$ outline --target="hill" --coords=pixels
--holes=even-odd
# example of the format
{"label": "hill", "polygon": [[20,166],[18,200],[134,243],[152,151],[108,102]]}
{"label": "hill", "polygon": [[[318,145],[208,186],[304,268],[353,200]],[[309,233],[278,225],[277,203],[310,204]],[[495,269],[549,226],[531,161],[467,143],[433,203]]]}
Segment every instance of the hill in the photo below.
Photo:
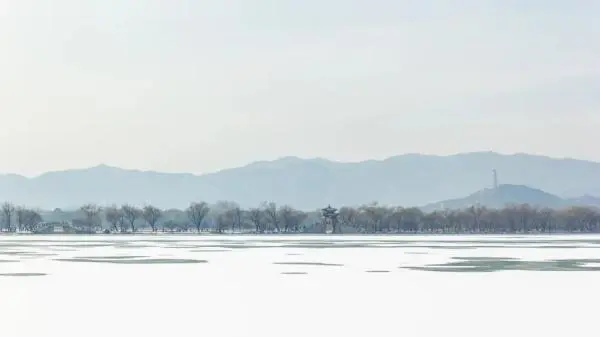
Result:
{"label": "hill", "polygon": [[572,205],[578,204],[577,200],[570,201],[540,190],[521,185],[514,185],[507,184],[501,185],[496,189],[490,188],[484,189],[463,198],[453,199],[435,203],[422,207],[422,210],[429,212],[442,209],[464,209],[473,205],[477,205],[489,208],[501,208],[509,204],[527,204],[538,207],[546,207],[555,209]]}
{"label": "hill", "polygon": [[10,200],[15,203],[51,209],[56,207],[69,208],[88,202],[104,204],[111,203],[153,204],[165,208],[184,207],[194,200],[213,202],[220,200],[235,200],[245,207],[254,206],[265,200],[309,210],[328,204],[337,205],[355,205],[375,201],[385,204],[419,206],[442,200],[454,199],[492,185],[492,169],[497,169],[500,182],[516,185],[533,186],[561,198],[576,198],[582,195],[600,195],[600,163],[570,159],[560,159],[522,154],[506,155],[490,152],[480,152],[445,156],[436,156],[413,154],[401,155],[378,161],[374,160],[354,163],[343,163],[320,159],[304,159],[288,157],[272,161],[261,161],[241,167],[203,175],[150,172],[122,169],[103,165],[91,168],[47,173],[32,179],[16,175],[0,175],[0,200]]}

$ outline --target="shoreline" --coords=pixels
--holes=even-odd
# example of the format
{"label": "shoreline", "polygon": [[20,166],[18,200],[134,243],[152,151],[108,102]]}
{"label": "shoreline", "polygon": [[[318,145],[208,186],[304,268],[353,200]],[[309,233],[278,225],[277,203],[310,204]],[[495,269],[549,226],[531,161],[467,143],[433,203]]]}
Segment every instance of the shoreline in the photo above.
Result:
{"label": "shoreline", "polygon": [[116,236],[120,237],[135,236],[216,236],[222,237],[233,236],[269,237],[270,236],[311,236],[328,237],[351,236],[379,236],[390,237],[439,236],[454,236],[458,237],[481,236],[504,236],[508,237],[513,236],[570,236],[599,235],[600,232],[559,232],[513,233],[334,233],[284,233],[213,233],[209,232],[197,233],[193,232],[185,233],[178,232],[170,233],[165,232],[153,233],[149,232],[127,233],[38,233],[18,233],[0,232],[0,237],[5,236],[101,236],[112,237]]}

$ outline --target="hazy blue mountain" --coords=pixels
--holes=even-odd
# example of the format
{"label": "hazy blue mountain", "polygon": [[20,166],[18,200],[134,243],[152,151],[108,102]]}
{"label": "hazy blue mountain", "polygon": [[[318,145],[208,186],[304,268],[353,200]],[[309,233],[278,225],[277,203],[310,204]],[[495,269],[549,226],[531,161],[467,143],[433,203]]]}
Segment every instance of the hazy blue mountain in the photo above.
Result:
{"label": "hazy blue mountain", "polygon": [[561,208],[572,205],[578,204],[576,200],[570,201],[545,192],[541,190],[521,185],[514,185],[507,184],[501,185],[496,189],[487,188],[462,198],[453,199],[435,203],[422,207],[423,211],[430,211],[446,209],[463,209],[475,205],[490,208],[501,208],[509,204],[528,204],[535,207]]}
{"label": "hazy blue mountain", "polygon": [[163,208],[184,207],[194,200],[213,202],[220,200],[235,200],[245,207],[258,205],[263,199],[310,210],[325,205],[356,205],[372,201],[408,206],[420,206],[443,200],[459,198],[492,186],[492,169],[497,169],[500,184],[523,185],[533,187],[562,198],[577,198],[583,195],[600,195],[600,163],[570,159],[559,159],[523,154],[509,155],[484,152],[460,154],[451,156],[436,156],[413,154],[396,156],[380,161],[373,160],[356,163],[342,163],[321,159],[303,159],[291,157],[253,163],[246,166],[203,175],[162,173],[127,170],[106,166],[47,173],[34,178],[27,178],[16,175],[0,175],[0,200],[10,200],[16,203],[52,209],[56,207],[69,208],[88,202],[104,204],[113,203],[154,204]]}

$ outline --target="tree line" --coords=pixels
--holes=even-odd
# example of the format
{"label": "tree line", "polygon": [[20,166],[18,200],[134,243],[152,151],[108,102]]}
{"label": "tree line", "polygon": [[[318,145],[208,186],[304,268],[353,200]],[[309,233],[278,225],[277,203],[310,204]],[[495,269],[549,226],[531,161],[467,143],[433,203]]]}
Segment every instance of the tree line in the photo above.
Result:
{"label": "tree line", "polygon": [[224,201],[211,205],[205,202],[193,202],[184,210],[170,209],[166,211],[151,205],[140,207],[128,205],[101,207],[95,204],[87,204],[72,212],[57,210],[47,212],[14,205],[8,202],[3,203],[0,208],[1,229],[5,232],[39,232],[50,223],[61,223],[79,233],[135,233],[140,231],[189,233],[194,232],[237,233],[243,232],[252,233],[367,233],[374,234],[397,233],[484,234],[519,233],[549,233],[556,232],[579,233],[600,233],[600,210],[592,207],[573,207],[561,209],[540,208],[527,205],[508,205],[500,209],[473,206],[459,210],[440,210],[426,213],[417,208],[392,207],[373,203],[356,207],[341,207],[330,221],[324,221],[322,210],[302,211],[287,205],[280,206],[272,202],[266,202],[253,208],[245,209],[233,202]]}

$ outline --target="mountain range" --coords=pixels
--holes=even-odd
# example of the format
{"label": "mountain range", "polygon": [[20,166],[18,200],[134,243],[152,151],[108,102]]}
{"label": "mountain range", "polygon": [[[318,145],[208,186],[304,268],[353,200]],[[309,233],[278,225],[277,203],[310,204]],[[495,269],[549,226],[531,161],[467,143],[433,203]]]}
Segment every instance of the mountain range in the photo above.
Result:
{"label": "mountain range", "polygon": [[[325,205],[356,205],[377,201],[383,204],[436,207],[433,203],[446,200],[446,207],[477,191],[485,191],[493,185],[492,170],[497,170],[501,185],[511,186],[512,197],[503,197],[502,202],[522,198],[530,189],[543,191],[549,204],[564,205],[560,200],[577,200],[593,203],[600,194],[600,163],[573,159],[563,159],[524,154],[507,155],[491,152],[478,152],[444,156],[405,154],[384,159],[350,163],[337,162],[319,158],[313,159],[286,157],[271,161],[260,161],[241,167],[200,175],[129,170],[103,165],[90,168],[51,172],[31,178],[13,174],[0,175],[0,199],[45,209],[62,208],[73,208],[85,203],[112,204],[130,203],[139,205],[150,203],[163,208],[184,208],[192,201],[234,200],[244,207],[253,207],[264,201],[274,201],[280,204],[289,204],[301,209],[312,210]],[[524,187],[519,193],[514,187],[520,185]]]}

